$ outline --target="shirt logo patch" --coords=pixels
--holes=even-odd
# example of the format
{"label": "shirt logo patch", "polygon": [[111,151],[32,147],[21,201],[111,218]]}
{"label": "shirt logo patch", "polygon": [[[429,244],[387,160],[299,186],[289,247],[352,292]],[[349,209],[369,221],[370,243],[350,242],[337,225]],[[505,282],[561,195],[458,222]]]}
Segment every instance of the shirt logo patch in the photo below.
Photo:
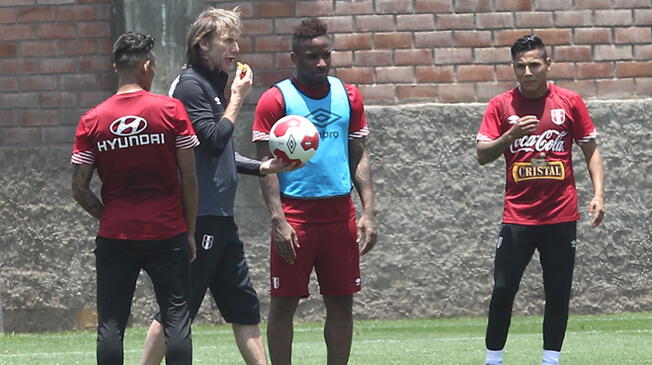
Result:
{"label": "shirt logo patch", "polygon": [[215,97],[214,99],[217,105],[221,105],[221,101],[220,101],[219,97]]}
{"label": "shirt logo patch", "polygon": [[214,236],[205,234],[203,236],[201,244],[204,249],[207,250],[211,249],[213,247],[214,237]]}
{"label": "shirt logo patch", "polygon": [[272,287],[275,289],[279,289],[280,285],[280,278],[278,277],[272,277]]}
{"label": "shirt logo patch", "polygon": [[550,111],[551,115],[551,119],[553,123],[557,125],[561,125],[564,124],[565,120],[565,110],[563,109],[553,109]]}
{"label": "shirt logo patch", "polygon": [[515,162],[512,169],[512,175],[515,182],[530,180],[540,179],[565,180],[565,170],[563,161],[549,161],[543,165],[536,165],[531,162]]}
{"label": "shirt logo patch", "polygon": [[136,116],[124,116],[119,118],[112,122],[109,128],[113,134],[121,137],[135,135],[143,131],[147,126],[147,122],[144,118]]}

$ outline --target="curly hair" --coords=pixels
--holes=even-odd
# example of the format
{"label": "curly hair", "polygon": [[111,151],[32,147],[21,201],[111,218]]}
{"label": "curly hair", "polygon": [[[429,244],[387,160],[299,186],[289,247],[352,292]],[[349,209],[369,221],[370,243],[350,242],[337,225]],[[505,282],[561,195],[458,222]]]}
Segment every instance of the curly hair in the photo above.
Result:
{"label": "curly hair", "polygon": [[152,51],[154,47],[155,41],[153,37],[142,33],[132,32],[128,32],[119,36],[113,46],[113,59],[117,69],[122,69],[135,68],[145,59],[153,59]]}
{"label": "curly hair", "polygon": [[540,49],[542,58],[547,59],[547,54],[545,46],[542,40],[536,35],[531,34],[517,39],[511,48],[512,59],[515,59],[518,54],[522,52],[531,50],[536,49]]}
{"label": "curly hair", "polygon": [[303,41],[310,40],[322,36],[328,37],[327,33],[328,29],[327,25],[324,22],[317,18],[313,18],[304,20],[295,28],[294,33],[292,39],[292,50],[297,51],[300,47]]}
{"label": "curly hair", "polygon": [[202,60],[199,48],[199,42],[203,39],[210,40],[214,36],[220,36],[226,32],[231,32],[237,38],[240,36],[242,27],[239,7],[236,6],[233,10],[218,9],[211,7],[202,12],[191,26],[186,37],[186,62],[189,64],[200,64]]}

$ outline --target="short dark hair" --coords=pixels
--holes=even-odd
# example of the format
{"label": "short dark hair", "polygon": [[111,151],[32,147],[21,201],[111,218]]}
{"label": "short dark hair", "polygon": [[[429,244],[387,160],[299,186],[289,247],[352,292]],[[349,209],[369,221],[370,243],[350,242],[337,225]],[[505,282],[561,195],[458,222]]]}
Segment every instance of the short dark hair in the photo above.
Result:
{"label": "short dark hair", "polygon": [[322,36],[328,37],[328,27],[324,22],[317,18],[313,18],[304,20],[295,28],[294,33],[292,39],[292,50],[297,51],[301,46],[302,42],[316,38]]}
{"label": "short dark hair", "polygon": [[521,52],[527,51],[535,49],[540,49],[542,56],[545,60],[547,58],[547,54],[545,46],[542,40],[536,34],[531,34],[518,39],[511,48],[512,59],[515,59],[517,55]]}
{"label": "short dark hair", "polygon": [[128,32],[119,36],[113,46],[113,59],[117,69],[122,69],[135,68],[145,59],[153,59],[152,51],[154,47],[155,40],[152,36],[141,33],[133,32]]}

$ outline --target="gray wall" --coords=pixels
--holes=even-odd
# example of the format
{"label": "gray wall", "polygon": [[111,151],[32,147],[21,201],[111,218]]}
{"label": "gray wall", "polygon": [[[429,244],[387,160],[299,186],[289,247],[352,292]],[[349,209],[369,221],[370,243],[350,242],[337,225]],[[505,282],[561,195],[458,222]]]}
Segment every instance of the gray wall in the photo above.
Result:
{"label": "gray wall", "polygon": [[[502,200],[504,165],[502,159],[482,168],[475,160],[474,137],[485,106],[478,104],[424,104],[416,105],[366,108],[372,131],[368,143],[372,158],[377,199],[379,240],[377,247],[363,258],[363,291],[355,297],[355,318],[376,318],[480,316],[485,314],[490,296],[493,250],[499,228]],[[41,331],[93,327],[92,312],[95,306],[95,279],[93,249],[97,224],[73,203],[69,193],[70,175],[69,159],[70,147],[0,149],[0,244],[3,248],[0,264],[5,331]],[[576,270],[571,313],[593,313],[652,310],[651,200],[652,196],[652,135],[649,118],[652,100],[614,102],[594,101],[588,105],[598,128],[607,171],[606,190],[607,212],[602,226],[591,230],[587,215],[580,220]],[[257,289],[263,302],[263,316],[267,310],[267,265],[269,224],[256,178],[244,176],[240,179],[236,213]],[[514,309],[517,314],[536,314],[542,311],[543,293],[539,266],[535,257],[527,270]],[[133,323],[146,325],[155,306],[149,280],[143,275],[138,286],[133,308]],[[580,150],[576,148],[576,167],[581,211],[586,213],[591,189]],[[302,320],[319,320],[324,317],[321,302],[313,285],[313,297],[302,302],[297,316]],[[252,156],[254,149],[249,140],[252,114],[245,112],[237,129],[238,151]],[[204,323],[220,321],[208,297],[198,321]]]}

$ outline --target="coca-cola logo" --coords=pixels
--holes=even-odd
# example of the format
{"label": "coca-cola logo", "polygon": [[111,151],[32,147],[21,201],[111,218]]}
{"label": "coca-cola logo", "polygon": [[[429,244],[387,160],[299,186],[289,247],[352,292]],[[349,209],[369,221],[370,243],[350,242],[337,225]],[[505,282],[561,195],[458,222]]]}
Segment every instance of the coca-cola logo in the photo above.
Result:
{"label": "coca-cola logo", "polygon": [[520,151],[529,152],[561,152],[565,150],[564,143],[564,137],[569,133],[566,131],[561,131],[550,129],[538,135],[527,135],[515,140],[510,146],[510,151],[513,153]]}
{"label": "coca-cola logo", "polygon": [[147,126],[147,122],[144,118],[136,116],[124,116],[117,119],[111,123],[110,127],[110,131],[114,134],[118,136],[129,136],[137,134],[143,131]]}

